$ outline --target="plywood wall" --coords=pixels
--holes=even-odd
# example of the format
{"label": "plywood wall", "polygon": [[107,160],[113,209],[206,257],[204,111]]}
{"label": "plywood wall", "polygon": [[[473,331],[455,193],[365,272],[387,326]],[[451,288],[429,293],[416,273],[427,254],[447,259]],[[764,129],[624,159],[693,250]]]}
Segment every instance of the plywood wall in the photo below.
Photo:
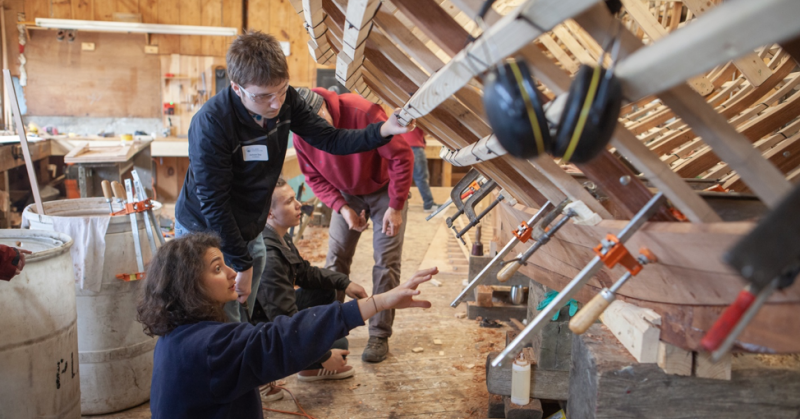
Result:
{"label": "plywood wall", "polygon": [[318,66],[310,55],[307,45],[308,36],[303,27],[302,17],[296,14],[294,9],[288,0],[248,0],[248,29],[257,30],[274,35],[280,41],[290,42],[290,54],[287,58],[289,68],[291,85],[297,87],[301,86],[310,87],[316,87],[316,68],[332,68],[334,67]]}
{"label": "plywood wall", "polygon": [[[143,35],[98,33],[78,31],[76,42],[57,41],[55,31],[30,30],[31,37],[26,47],[28,82],[25,92],[29,115],[92,117],[157,117],[161,115],[163,77],[162,58],[169,60],[172,55],[213,58],[215,65],[224,64],[224,56],[233,37],[154,35],[148,38]],[[243,0],[5,0],[9,63],[12,75],[18,75],[16,21],[18,12],[24,12],[28,22],[40,17],[93,20],[115,20],[115,13],[140,14],[143,22],[152,23],[234,27],[241,28],[245,22],[243,15]],[[295,86],[315,86],[317,65],[310,56],[306,43],[308,38],[303,28],[302,18],[295,13],[288,0],[248,0],[247,26],[249,30],[257,30],[272,34],[282,41],[290,43],[289,66],[291,83]],[[146,43],[158,46],[158,55],[143,54]],[[81,51],[80,42],[95,42],[96,51]],[[186,130],[179,128],[175,134],[182,133]]]}
{"label": "plywood wall", "polygon": [[[243,0],[24,0],[24,10],[27,21],[34,21],[36,17],[49,18],[110,21],[115,19],[115,13],[140,14],[143,23],[179,24],[188,25],[234,27],[241,28],[243,20]],[[150,44],[159,46],[159,53],[164,54],[177,53],[187,55],[224,56],[228,45],[232,41],[231,37],[157,35],[150,38]]]}
{"label": "plywood wall", "polygon": [[[80,33],[78,42],[57,41],[53,32],[35,31],[26,47],[28,82],[24,92],[29,115],[87,117],[125,117],[156,118],[160,116],[161,86],[159,56],[143,53],[143,36],[120,34]],[[81,42],[91,42],[95,44],[95,51],[81,51]]]}

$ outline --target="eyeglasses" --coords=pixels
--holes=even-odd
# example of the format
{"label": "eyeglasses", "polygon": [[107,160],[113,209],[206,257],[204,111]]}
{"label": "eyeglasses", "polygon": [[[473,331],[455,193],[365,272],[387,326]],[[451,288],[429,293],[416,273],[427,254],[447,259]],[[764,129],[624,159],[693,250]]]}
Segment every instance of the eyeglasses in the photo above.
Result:
{"label": "eyeglasses", "polygon": [[277,98],[282,98],[286,95],[289,86],[287,82],[282,91],[270,94],[260,94],[256,95],[246,91],[241,85],[238,85],[240,91],[244,93],[250,100],[257,104],[269,103],[270,102]]}

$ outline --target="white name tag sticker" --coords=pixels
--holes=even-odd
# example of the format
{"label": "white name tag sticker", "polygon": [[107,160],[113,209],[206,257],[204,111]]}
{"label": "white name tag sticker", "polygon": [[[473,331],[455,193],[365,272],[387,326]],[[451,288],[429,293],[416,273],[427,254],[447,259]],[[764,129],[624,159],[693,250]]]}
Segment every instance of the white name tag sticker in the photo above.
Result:
{"label": "white name tag sticker", "polygon": [[253,145],[249,146],[242,146],[243,153],[243,157],[244,161],[268,161],[268,150],[266,145]]}

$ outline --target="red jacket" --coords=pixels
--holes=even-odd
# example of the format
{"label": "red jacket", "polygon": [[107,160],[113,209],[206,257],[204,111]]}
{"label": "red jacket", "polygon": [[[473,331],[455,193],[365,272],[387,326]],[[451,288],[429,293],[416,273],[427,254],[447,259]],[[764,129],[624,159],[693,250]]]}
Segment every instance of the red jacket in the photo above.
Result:
{"label": "red jacket", "polygon": [[[400,136],[396,136],[387,144],[375,150],[348,155],[332,155],[311,146],[295,134],[293,140],[300,168],[305,176],[306,182],[321,201],[337,212],[346,204],[341,192],[351,195],[365,195],[373,193],[388,185],[391,207],[398,210],[403,208],[407,199],[412,179],[413,155],[409,146]],[[384,111],[379,105],[372,103],[357,95],[348,93],[340,95],[322,88],[316,88],[312,90],[323,97],[335,127],[342,129],[362,129],[371,123],[388,120]]]}
{"label": "red jacket", "polygon": [[426,145],[424,136],[424,132],[421,128],[417,127],[414,130],[407,134],[403,135],[403,137],[406,141],[410,147],[425,147]]}

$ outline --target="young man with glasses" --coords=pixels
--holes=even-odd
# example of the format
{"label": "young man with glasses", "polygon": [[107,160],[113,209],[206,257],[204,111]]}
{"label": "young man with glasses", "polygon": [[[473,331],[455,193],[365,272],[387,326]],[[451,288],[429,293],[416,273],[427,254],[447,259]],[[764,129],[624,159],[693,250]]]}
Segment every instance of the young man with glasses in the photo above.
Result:
{"label": "young man with glasses", "polygon": [[[238,37],[230,46],[226,59],[231,86],[212,97],[192,119],[189,131],[189,167],[175,210],[177,237],[190,232],[211,231],[219,235],[223,243],[222,249],[226,263],[237,272],[236,289],[241,303],[247,303],[251,315],[260,278],[264,268],[266,251],[261,234],[269,212],[271,197],[283,165],[290,131],[300,134],[313,146],[333,154],[348,154],[371,150],[388,143],[393,135],[406,133],[414,126],[401,127],[394,115],[385,123],[373,124],[362,130],[337,130],[311,111],[290,84],[287,63],[279,43],[273,36],[254,31]],[[224,307],[230,320],[239,321],[247,317],[235,301]]]}

